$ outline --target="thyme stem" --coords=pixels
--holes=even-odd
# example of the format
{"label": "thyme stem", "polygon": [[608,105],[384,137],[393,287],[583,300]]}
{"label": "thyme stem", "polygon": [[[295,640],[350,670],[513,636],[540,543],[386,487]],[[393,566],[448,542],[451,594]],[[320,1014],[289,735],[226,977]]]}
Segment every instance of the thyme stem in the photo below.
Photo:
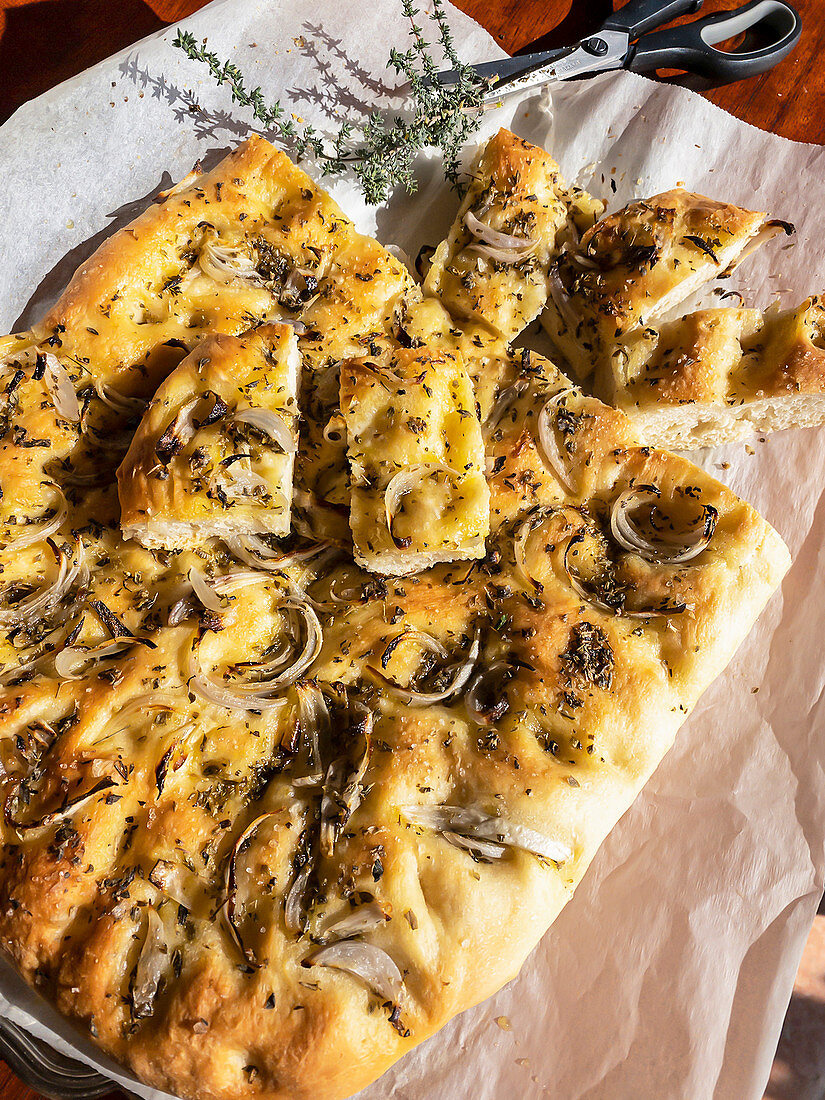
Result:
{"label": "thyme stem", "polygon": [[325,138],[310,124],[298,123],[277,99],[268,103],[260,86],[248,92],[242,73],[231,61],[222,61],[206,48],[206,39],[199,45],[192,34],[179,29],[172,45],[183,50],[190,59],[206,64],[217,85],[228,85],[233,102],[252,109],[253,118],[297,159],[314,158],[322,163],[322,175],[338,174],[349,168],[355,175],[366,200],[373,205],[383,202],[398,185],[411,194],[417,190],[413,161],[422,148],[440,149],[446,179],[459,190],[461,149],[480,126],[487,81],[459,60],[442,0],[433,0],[432,10],[426,14],[437,29],[437,42],[445,62],[457,71],[458,79],[454,85],[443,86],[434,80],[439,66],[417,20],[419,13],[413,0],[401,0],[402,13],[410,25],[411,46],[404,52],[392,48],[386,65],[408,81],[413,108],[411,117],[388,120],[375,111],[357,132],[351,123],[344,122],[336,135]]}

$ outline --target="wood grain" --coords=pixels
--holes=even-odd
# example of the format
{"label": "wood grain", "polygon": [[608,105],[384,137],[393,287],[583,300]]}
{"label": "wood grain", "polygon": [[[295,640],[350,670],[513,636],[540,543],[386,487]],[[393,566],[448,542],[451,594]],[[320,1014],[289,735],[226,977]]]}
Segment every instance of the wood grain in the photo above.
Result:
{"label": "wood grain", "polygon": [[[0,123],[22,103],[146,35],[201,8],[207,0],[0,0]],[[825,143],[825,0],[795,0],[803,20],[803,36],[794,54],[767,74],[718,88],[693,77],[676,77],[674,82],[686,85],[750,124],[795,140]],[[612,9],[608,0],[456,0],[457,5],[483,25],[508,53],[565,45],[594,31]],[[772,1098],[802,1098],[800,1077],[794,1078],[794,1051],[783,1035],[782,1083],[772,1081]],[[5,1100],[42,1100],[37,1093],[23,1086],[0,1061],[0,1099]],[[821,927],[809,942],[802,975],[825,969],[825,932]],[[814,1015],[819,1022],[813,1041],[806,1032],[809,1047],[825,1051],[825,1010],[816,999]],[[801,1007],[810,990],[799,987],[789,1018],[798,1030]],[[706,0],[704,13],[741,6],[731,0]],[[805,1093],[805,1100],[823,1100],[825,1090]],[[108,1100],[123,1100],[123,1093],[113,1092]]]}

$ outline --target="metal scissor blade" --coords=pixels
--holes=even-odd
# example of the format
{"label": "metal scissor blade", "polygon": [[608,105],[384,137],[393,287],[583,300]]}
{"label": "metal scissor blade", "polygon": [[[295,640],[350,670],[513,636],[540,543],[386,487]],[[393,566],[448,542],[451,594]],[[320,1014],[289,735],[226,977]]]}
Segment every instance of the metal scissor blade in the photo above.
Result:
{"label": "metal scissor blade", "polygon": [[621,68],[629,50],[629,34],[623,31],[604,30],[565,51],[563,56],[549,62],[539,63],[520,74],[510,75],[499,80],[483,97],[485,103],[494,102],[505,95],[542,85],[553,80],[566,80],[581,75]]}
{"label": "metal scissor blade", "polygon": [[[506,77],[518,75],[539,65],[548,63],[555,60],[569,52],[567,48],[558,48],[553,50],[508,58],[503,58],[497,61],[482,63],[470,66],[478,76],[488,79],[500,80]],[[452,85],[458,82],[458,69],[439,72],[434,79],[441,85]]]}

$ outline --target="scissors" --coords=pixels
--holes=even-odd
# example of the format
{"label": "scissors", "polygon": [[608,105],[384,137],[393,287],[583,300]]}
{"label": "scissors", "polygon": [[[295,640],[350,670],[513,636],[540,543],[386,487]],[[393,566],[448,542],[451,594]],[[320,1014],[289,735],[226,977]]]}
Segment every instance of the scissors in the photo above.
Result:
{"label": "scissors", "polygon": [[[704,0],[632,0],[608,18],[594,34],[568,47],[471,66],[478,75],[492,82],[483,102],[491,103],[508,94],[558,80],[623,68],[638,72],[672,67],[727,82],[763,73],[788,55],[799,40],[802,22],[797,11],[785,0],[755,0],[737,9],[715,13],[678,27],[656,31],[657,27],[683,14],[698,12]],[[769,38],[768,44],[755,49],[739,49],[729,52],[715,48],[717,44],[758,26]],[[444,86],[458,82],[457,70],[438,73],[435,79]]]}

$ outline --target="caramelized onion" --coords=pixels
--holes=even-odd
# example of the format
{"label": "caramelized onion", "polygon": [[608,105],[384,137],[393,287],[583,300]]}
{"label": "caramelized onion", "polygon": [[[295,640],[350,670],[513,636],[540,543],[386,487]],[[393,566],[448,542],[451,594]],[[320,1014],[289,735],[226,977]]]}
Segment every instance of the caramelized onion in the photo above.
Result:
{"label": "caramelized onion", "polygon": [[306,863],[295,875],[285,896],[284,903],[284,921],[287,931],[295,935],[303,934],[306,924],[303,901],[313,868],[311,863]]}
{"label": "caramelized onion", "polygon": [[484,224],[469,209],[464,216],[464,223],[471,235],[479,241],[495,249],[509,253],[511,257],[523,257],[534,251],[537,246],[538,242],[532,239],[504,233]]}
{"label": "caramelized onion", "polygon": [[547,464],[560,484],[571,494],[575,494],[576,489],[571,480],[567,462],[558,445],[554,428],[550,420],[552,414],[557,413],[559,405],[570,395],[576,392],[571,388],[567,388],[556,394],[545,403],[539,414],[537,423],[538,431],[538,439],[541,452]]}
{"label": "caramelized onion", "polygon": [[[703,505],[700,519],[693,529],[680,534],[655,524],[654,515],[658,510],[658,504],[661,494],[659,489],[651,485],[644,485],[626,490],[614,501],[610,515],[610,524],[612,537],[622,549],[637,554],[651,564],[679,564],[692,560],[706,549],[713,537],[718,521],[718,512],[712,505]],[[647,507],[649,523],[655,537],[650,538],[641,531],[631,518],[634,510]]]}
{"label": "caramelized onion", "polygon": [[393,524],[401,501],[403,497],[426,479],[436,473],[443,473],[451,479],[455,479],[457,475],[451,468],[440,462],[429,462],[416,464],[403,468],[393,475],[386,487],[384,495],[385,515],[388,530],[393,543],[400,548],[404,548],[393,532]]}
{"label": "caramelized onion", "polygon": [[[52,583],[35,592],[12,606],[0,608],[0,626],[6,627],[17,623],[34,622],[50,613],[63,599],[82,570],[82,563],[80,559],[73,560],[65,547],[58,547],[48,539],[58,563],[58,575]],[[82,552],[82,547],[78,544],[78,552]]]}
{"label": "caramelized onion", "polygon": [[[402,816],[413,825],[441,833],[450,843],[483,854],[477,846],[478,841],[492,846],[485,858],[500,858],[506,846],[517,848],[553,862],[562,863],[571,858],[573,853],[569,846],[534,830],[485,813],[477,808],[448,805],[424,804],[399,807]],[[476,842],[476,846],[470,847],[470,842]]]}
{"label": "caramelized onion", "polygon": [[262,965],[251,950],[245,946],[238,925],[237,902],[237,859],[245,843],[251,838],[262,822],[277,815],[270,811],[258,815],[244,830],[233,845],[228,858],[225,874],[225,898],[222,910],[230,936],[243,957],[251,967],[258,969]]}
{"label": "caramelized onion", "polygon": [[373,714],[367,710],[356,725],[365,738],[365,748],[360,760],[353,770],[347,757],[339,757],[330,764],[325,777],[321,807],[320,849],[323,856],[330,857],[340,834],[359,805],[363,796],[363,780],[368,767],[372,751]]}
{"label": "caramelized onion", "polygon": [[[8,527],[0,539],[0,549],[10,549],[19,550],[43,540],[58,531],[68,516],[68,504],[62,490],[55,484],[51,484],[50,489],[55,494],[57,501],[54,507],[54,514],[50,519]],[[20,531],[25,532],[7,537],[10,531]]]}
{"label": "caramelized onion", "polygon": [[414,707],[437,705],[441,704],[454,697],[465,687],[471,676],[480,652],[480,631],[477,627],[466,659],[456,666],[455,674],[451,683],[444,689],[438,692],[420,692],[410,688],[405,688],[376,672],[392,691],[407,704]]}
{"label": "caramelized onion", "polygon": [[204,239],[198,258],[199,267],[208,277],[223,285],[230,285],[236,281],[246,283],[251,286],[264,287],[266,283],[258,271],[254,260],[239,248],[218,244],[215,236],[211,234]]}
{"label": "caramelized onion", "polygon": [[297,443],[293,434],[283,417],[268,409],[250,407],[235,412],[232,418],[234,423],[247,425],[270,437],[281,449],[286,454],[294,454],[297,450]]}
{"label": "caramelized onion", "polygon": [[18,832],[23,832],[47,827],[54,824],[79,808],[104,791],[118,785],[109,775],[97,781],[91,789],[67,799],[58,809],[51,811],[31,822],[20,822],[15,819],[11,811],[11,803],[18,793],[16,788],[8,796],[4,805],[4,819],[6,824]]}
{"label": "caramelized onion", "polygon": [[359,906],[342,918],[336,921],[325,930],[320,938],[326,943],[331,943],[370,933],[381,927],[390,920],[390,916],[378,902],[374,900]]}
{"label": "caramelized onion", "polygon": [[161,980],[169,961],[169,946],[163,921],[153,906],[147,906],[147,933],[138,960],[131,989],[132,1007],[132,1016],[136,1019],[144,1018],[152,1015]]}
{"label": "caramelized onion", "polygon": [[374,945],[355,940],[345,940],[320,948],[304,961],[305,966],[323,966],[341,970],[361,980],[376,993],[383,1001],[398,1004],[405,992],[401,973],[395,962],[386,952]]}
{"label": "caramelized onion", "polygon": [[[197,643],[190,656],[190,689],[209,701],[232,710],[255,712],[285,705],[286,700],[278,694],[300,679],[320,654],[323,643],[323,632],[316,613],[307,602],[294,595],[288,597],[281,605],[280,610],[300,616],[304,623],[306,638],[302,651],[285,668],[283,652],[272,659],[254,663],[246,662],[244,667],[257,678],[246,682],[234,682],[230,685],[222,683],[203,671],[199,664]],[[225,575],[213,582],[214,589],[220,593],[241,585],[272,580],[266,573],[252,574]]]}

